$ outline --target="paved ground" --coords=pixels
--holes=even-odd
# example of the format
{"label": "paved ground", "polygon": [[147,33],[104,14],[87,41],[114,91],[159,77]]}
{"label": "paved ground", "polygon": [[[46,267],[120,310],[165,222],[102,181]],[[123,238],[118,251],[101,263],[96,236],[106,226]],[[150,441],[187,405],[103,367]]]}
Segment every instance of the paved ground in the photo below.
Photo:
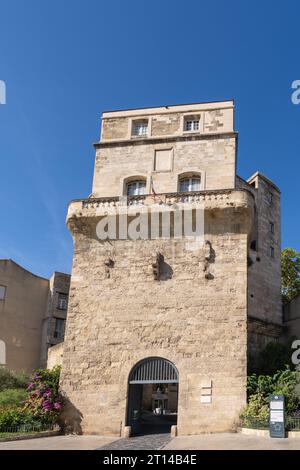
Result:
{"label": "paved ground", "polygon": [[10,442],[0,442],[0,450],[61,450],[92,450],[96,449],[115,450],[135,450],[139,449],[152,450],[166,449],[171,450],[279,450],[300,450],[300,438],[278,439],[271,439],[267,437],[250,436],[241,434],[227,433],[221,433],[219,434],[205,434],[193,436],[181,436],[171,440],[170,435],[166,434],[142,436],[126,439],[120,439],[98,436],[60,436]]}
{"label": "paved ground", "polygon": [[121,439],[105,445],[98,450],[158,450],[164,448],[168,443],[171,439],[170,434],[163,433],[165,434],[154,434],[134,437],[127,439]]}
{"label": "paved ground", "polygon": [[96,436],[90,436],[86,435],[82,436],[69,435],[67,436],[61,436],[47,437],[25,440],[6,442],[0,442],[0,451],[3,450],[93,450],[108,444],[117,439],[115,438]]}
{"label": "paved ground", "polygon": [[265,437],[251,436],[238,433],[217,433],[215,434],[206,434],[191,436],[179,436],[169,442],[164,449],[177,450],[300,450],[300,438],[276,439]]}

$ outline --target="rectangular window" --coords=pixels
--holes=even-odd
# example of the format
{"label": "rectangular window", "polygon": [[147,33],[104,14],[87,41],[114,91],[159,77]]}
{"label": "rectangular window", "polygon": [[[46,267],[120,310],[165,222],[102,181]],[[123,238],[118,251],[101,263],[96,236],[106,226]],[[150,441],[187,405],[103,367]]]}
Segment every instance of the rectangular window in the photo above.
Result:
{"label": "rectangular window", "polygon": [[266,197],[267,203],[271,205],[273,201],[273,194],[269,191],[268,190]]}
{"label": "rectangular window", "polygon": [[198,116],[188,116],[190,117],[186,117],[184,121],[184,131],[188,132],[199,131],[200,127],[200,125],[199,127],[200,117]]}
{"label": "rectangular window", "polygon": [[6,287],[2,285],[0,285],[0,300],[5,300],[6,291]]}
{"label": "rectangular window", "polygon": [[270,246],[269,250],[269,254],[271,258],[274,258],[275,252],[274,247],[272,246]]}
{"label": "rectangular window", "polygon": [[134,121],[132,127],[132,135],[136,137],[143,137],[147,136],[148,132],[148,121],[146,120],[142,120],[144,121]]}
{"label": "rectangular window", "polygon": [[269,222],[269,229],[271,234],[274,234],[274,223],[273,222]]}
{"label": "rectangular window", "polygon": [[58,293],[58,301],[57,308],[60,310],[67,310],[68,302],[68,295],[63,293]]}
{"label": "rectangular window", "polygon": [[63,319],[55,318],[55,325],[54,332],[53,334],[54,338],[58,339],[62,339],[64,334],[64,321]]}

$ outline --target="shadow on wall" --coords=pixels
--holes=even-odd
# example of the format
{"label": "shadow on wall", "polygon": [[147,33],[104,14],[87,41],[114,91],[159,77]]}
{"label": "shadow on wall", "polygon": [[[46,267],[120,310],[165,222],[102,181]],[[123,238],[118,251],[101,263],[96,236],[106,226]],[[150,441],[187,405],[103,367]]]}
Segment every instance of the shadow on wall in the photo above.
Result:
{"label": "shadow on wall", "polygon": [[81,424],[83,415],[72,403],[67,397],[64,397],[65,402],[63,411],[60,416],[59,423],[61,427],[64,434],[75,434],[82,435],[82,429]]}
{"label": "shadow on wall", "polygon": [[164,261],[162,261],[161,266],[160,280],[163,281],[167,280],[172,279],[173,275],[173,270],[171,266],[169,264]]}

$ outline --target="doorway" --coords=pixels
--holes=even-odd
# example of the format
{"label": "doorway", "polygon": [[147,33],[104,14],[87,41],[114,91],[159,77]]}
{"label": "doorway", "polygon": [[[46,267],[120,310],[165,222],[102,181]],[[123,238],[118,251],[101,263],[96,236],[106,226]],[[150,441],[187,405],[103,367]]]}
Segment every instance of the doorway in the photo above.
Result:
{"label": "doorway", "polygon": [[132,370],[129,376],[128,389],[127,425],[131,426],[133,435],[153,434],[162,433],[169,433],[172,425],[177,425],[178,403],[178,387],[179,383],[178,372],[174,364],[164,358],[156,357],[151,357],[139,362]]}

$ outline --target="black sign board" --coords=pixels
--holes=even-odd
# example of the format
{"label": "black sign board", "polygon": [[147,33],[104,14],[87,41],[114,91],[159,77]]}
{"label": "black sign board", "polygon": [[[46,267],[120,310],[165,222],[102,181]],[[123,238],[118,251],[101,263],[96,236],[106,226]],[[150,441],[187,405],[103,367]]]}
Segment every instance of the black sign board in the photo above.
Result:
{"label": "black sign board", "polygon": [[270,395],[269,401],[270,405],[270,412],[269,423],[270,437],[275,438],[285,438],[285,403],[283,395]]}

